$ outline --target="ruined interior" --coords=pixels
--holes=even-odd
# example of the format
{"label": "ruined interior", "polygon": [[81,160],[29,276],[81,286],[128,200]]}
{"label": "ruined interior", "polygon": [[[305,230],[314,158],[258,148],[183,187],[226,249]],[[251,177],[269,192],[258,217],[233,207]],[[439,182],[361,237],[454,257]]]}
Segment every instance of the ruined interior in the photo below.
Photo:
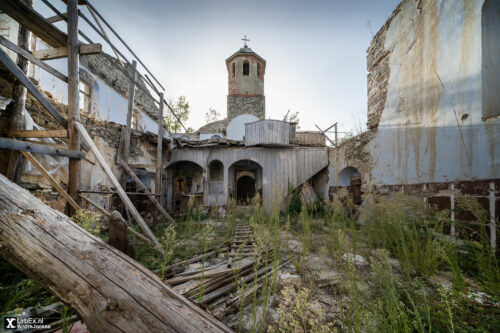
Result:
{"label": "ruined interior", "polygon": [[88,0],[68,0],[55,6],[54,0],[40,0],[55,16],[42,15],[31,0],[3,0],[0,4],[0,312],[8,325],[37,317],[48,327],[35,332],[233,332],[328,332],[499,331],[500,277],[498,224],[500,174],[500,2],[495,0],[402,0],[372,38],[366,52],[367,91],[366,129],[339,139],[338,123],[303,131],[298,120],[288,117],[272,120],[266,107],[265,82],[274,65],[249,47],[246,34],[242,39],[244,45],[221,62],[227,73],[225,118],[208,121],[195,131],[187,128],[179,106],[169,99],[161,81],[113,26]]}

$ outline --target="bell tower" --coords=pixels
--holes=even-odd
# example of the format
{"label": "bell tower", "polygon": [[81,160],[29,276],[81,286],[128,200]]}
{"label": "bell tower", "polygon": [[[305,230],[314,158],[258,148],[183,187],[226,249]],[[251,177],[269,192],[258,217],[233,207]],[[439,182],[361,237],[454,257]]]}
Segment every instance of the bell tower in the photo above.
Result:
{"label": "bell tower", "polygon": [[261,119],[265,119],[264,77],[265,73],[266,61],[247,46],[248,39],[245,35],[242,39],[244,42],[244,46],[226,60],[228,75],[227,117],[230,120],[242,114],[251,114]]}

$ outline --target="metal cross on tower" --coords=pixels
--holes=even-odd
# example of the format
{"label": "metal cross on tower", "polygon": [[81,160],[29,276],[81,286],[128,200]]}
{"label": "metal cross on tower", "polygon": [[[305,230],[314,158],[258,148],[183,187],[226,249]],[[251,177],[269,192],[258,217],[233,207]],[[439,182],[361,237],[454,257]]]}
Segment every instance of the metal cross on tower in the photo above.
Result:
{"label": "metal cross on tower", "polygon": [[245,35],[244,36],[241,40],[244,41],[244,47],[247,47],[247,42],[251,40]]}

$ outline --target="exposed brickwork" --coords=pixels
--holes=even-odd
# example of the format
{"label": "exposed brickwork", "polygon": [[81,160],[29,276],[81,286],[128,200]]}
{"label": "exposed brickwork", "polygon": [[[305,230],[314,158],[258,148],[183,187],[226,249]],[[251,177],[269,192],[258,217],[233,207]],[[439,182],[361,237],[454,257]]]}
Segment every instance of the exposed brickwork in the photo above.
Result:
{"label": "exposed brickwork", "polygon": [[242,114],[250,114],[255,116],[261,119],[265,119],[265,96],[240,96],[228,95],[227,98],[227,102],[228,118],[232,119]]}
{"label": "exposed brickwork", "polygon": [[373,38],[367,51],[367,68],[368,72],[367,83],[368,106],[367,117],[367,128],[372,129],[377,128],[385,105],[388,88],[388,82],[390,74],[389,59],[390,61],[390,51],[385,49],[384,45],[387,31],[392,20],[400,11],[401,3],[394,11],[391,16]]}

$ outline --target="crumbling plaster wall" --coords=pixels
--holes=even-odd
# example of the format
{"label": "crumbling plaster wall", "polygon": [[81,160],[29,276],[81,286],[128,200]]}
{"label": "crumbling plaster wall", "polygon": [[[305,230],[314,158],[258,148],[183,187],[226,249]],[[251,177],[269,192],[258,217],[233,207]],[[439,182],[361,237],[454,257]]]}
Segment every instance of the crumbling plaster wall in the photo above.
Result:
{"label": "crumbling plaster wall", "polygon": [[386,102],[379,123],[377,135],[369,146],[373,160],[372,180],[373,184],[403,184],[496,178],[500,177],[500,144],[500,131],[496,130],[500,124],[500,119],[489,119],[488,123],[482,120],[481,39],[481,14],[483,1],[441,0],[416,1],[404,0],[400,7],[400,11],[390,22],[383,47],[390,52],[390,72]]}
{"label": "crumbling plaster wall", "polygon": [[362,191],[367,192],[371,190],[371,176],[372,168],[374,167],[370,149],[370,143],[376,135],[376,131],[368,131],[355,137],[342,142],[339,147],[329,148],[329,185],[333,187],[340,186],[340,173],[344,168],[351,167],[357,169],[361,176],[362,184]]}
{"label": "crumbling plaster wall", "polygon": [[[434,183],[476,180],[496,179],[500,178],[500,119],[496,116],[483,121],[482,50],[482,16],[483,0],[470,1],[454,0],[404,0],[375,37],[368,51],[367,62],[370,69],[368,88],[369,99],[368,124],[374,133],[368,142],[357,143],[363,156],[349,155],[349,148],[344,145],[330,151],[333,180],[344,166],[352,166],[358,169],[362,176],[363,186]],[[366,154],[370,155],[369,164],[365,164]]]}
{"label": "crumbling plaster wall", "polygon": [[[166,162],[167,166],[180,161],[190,161],[202,166],[205,176],[209,165],[214,159],[220,161],[224,168],[224,194],[213,198],[204,195],[205,205],[217,203],[221,205],[225,205],[230,194],[229,186],[233,180],[229,180],[229,169],[235,162],[243,160],[251,160],[262,167],[262,177],[263,201],[268,209],[271,209],[275,198],[283,198],[288,192],[289,186],[299,186],[325,168],[328,164],[328,152],[326,147],[289,148],[283,149],[259,147],[228,147],[224,148],[205,148],[173,149],[170,161]],[[168,196],[171,196],[172,187],[168,187]],[[207,182],[207,177],[203,180]],[[208,188],[207,184],[203,188]]]}

